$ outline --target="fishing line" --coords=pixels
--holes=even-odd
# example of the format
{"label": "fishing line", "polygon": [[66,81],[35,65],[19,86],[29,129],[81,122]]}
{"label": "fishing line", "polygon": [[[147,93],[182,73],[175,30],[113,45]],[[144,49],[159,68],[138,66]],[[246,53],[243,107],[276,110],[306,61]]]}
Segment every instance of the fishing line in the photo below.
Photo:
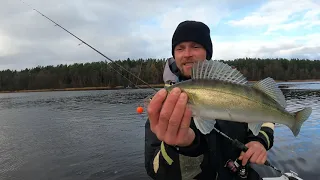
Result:
{"label": "fishing line", "polygon": [[[67,32],[74,37],[98,53],[110,61],[114,63],[119,67],[126,71],[128,73],[136,78],[142,82],[150,88],[157,92],[157,90],[156,89],[152,87],[146,82],[129,71],[125,68],[120,65],[105,55],[90,45],[83,40],[66,29],[59,24],[54,21],[36,9],[31,7],[31,5],[27,4],[27,5],[35,11],[44,17],[52,22],[57,26],[58,26],[62,29]],[[20,0],[21,2],[26,4],[24,1]],[[123,74],[122,76],[124,77]],[[135,86],[137,86],[136,84]]]}
{"label": "fishing line", "polygon": [[135,85],[135,87],[136,87],[140,89],[140,87],[139,87],[128,78],[122,74],[110,65],[108,66],[120,75],[131,83]]}

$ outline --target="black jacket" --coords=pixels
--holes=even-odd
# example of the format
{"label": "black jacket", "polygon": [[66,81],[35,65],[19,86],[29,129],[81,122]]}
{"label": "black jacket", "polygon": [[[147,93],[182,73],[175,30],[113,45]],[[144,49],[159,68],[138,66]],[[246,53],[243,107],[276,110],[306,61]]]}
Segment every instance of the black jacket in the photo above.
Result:
{"label": "black jacket", "polygon": [[[145,167],[148,175],[154,179],[174,179],[178,180],[182,178],[179,159],[179,154],[194,157],[203,154],[203,160],[200,166],[202,171],[194,179],[215,179],[215,178],[223,180],[236,180],[236,176],[230,173],[228,169],[224,167],[226,162],[230,159],[234,160],[239,157],[241,151],[234,146],[222,136],[218,134],[213,130],[210,134],[206,135],[201,134],[192,121],[191,128],[196,132],[196,139],[190,147],[181,148],[177,149],[164,143],[165,151],[173,161],[173,162],[170,166],[164,158],[163,153],[160,149],[161,143],[150,129],[149,121],[147,119],[145,126]],[[245,143],[252,141],[258,141],[262,143],[268,151],[273,146],[273,129],[266,127],[262,127],[262,130],[269,136],[270,142],[270,146],[268,147],[265,135],[261,133],[257,136],[252,135],[251,131],[247,132],[247,123],[237,123],[229,121],[217,121],[216,127],[229,136]],[[260,179],[257,173],[249,167],[250,172],[248,180]],[[159,152],[159,168],[156,174],[154,170],[154,160]]]}
{"label": "black jacket", "polygon": [[[241,152],[242,151],[235,147],[224,137],[219,134],[214,130],[209,134],[204,135],[198,130],[192,119],[190,127],[194,130],[196,137],[193,143],[189,147],[177,148],[166,144],[158,140],[156,136],[150,129],[149,119],[147,120],[145,126],[145,166],[147,174],[153,179],[173,179],[177,180],[182,179],[184,172],[192,170],[190,169],[182,171],[182,162],[180,162],[182,157],[198,157],[202,155],[203,159],[199,165],[202,170],[191,178],[205,180],[203,179],[224,180],[235,180],[239,177],[231,172],[224,166],[229,159],[234,160],[238,158]],[[263,126],[258,136],[254,136],[248,128],[247,123],[245,123],[217,120],[216,127],[231,138],[236,139],[245,144],[251,141],[260,141],[268,151],[273,145],[273,129]],[[248,168],[249,174],[247,179],[250,180],[261,179],[257,173],[249,166]]]}

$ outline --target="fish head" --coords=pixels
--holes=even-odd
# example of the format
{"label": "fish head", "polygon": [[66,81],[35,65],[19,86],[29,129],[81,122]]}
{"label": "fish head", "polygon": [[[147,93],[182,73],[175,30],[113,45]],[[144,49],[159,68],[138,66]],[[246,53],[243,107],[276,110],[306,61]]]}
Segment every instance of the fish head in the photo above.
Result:
{"label": "fish head", "polygon": [[[188,97],[189,96],[189,92],[185,90],[189,89],[188,88],[189,83],[193,80],[189,79],[191,80],[185,80],[187,81],[179,82],[171,85],[167,85],[167,83],[164,88],[167,92],[168,95],[175,87],[181,88],[180,89],[181,91],[187,93]],[[143,103],[145,108],[149,108],[148,107],[152,99],[157,92],[156,92],[152,94],[147,96],[147,97],[143,99]]]}
{"label": "fish head", "polygon": [[152,99],[155,94],[154,92],[153,94],[149,95],[145,98],[143,100],[143,104],[145,109],[147,109]]}
{"label": "fish head", "polygon": [[[149,105],[152,99],[157,92],[155,92],[151,94],[144,98],[143,101],[144,106],[146,109]],[[173,88],[175,87],[173,83],[173,85],[167,84],[166,83],[164,89],[168,92],[166,93],[170,93]]]}

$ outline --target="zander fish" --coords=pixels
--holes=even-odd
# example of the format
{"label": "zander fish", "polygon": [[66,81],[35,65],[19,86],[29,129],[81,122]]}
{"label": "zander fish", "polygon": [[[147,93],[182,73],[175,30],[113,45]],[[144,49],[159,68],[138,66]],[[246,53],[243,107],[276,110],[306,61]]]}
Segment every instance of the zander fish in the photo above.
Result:
{"label": "zander fish", "polygon": [[208,61],[198,62],[193,65],[191,79],[174,84],[165,88],[169,93],[173,88],[178,87],[188,95],[188,104],[192,111],[192,115],[197,128],[204,134],[210,133],[216,122],[215,120],[223,120],[240,122],[244,122],[248,123],[248,127],[256,136],[259,132],[262,124],[267,122],[271,122],[285,125],[290,128],[295,137],[297,136],[303,123],[308,119],[312,111],[312,107],[307,107],[299,111],[291,113],[286,110],[286,101],[284,95],[278,87],[273,79],[269,77],[259,81],[250,86],[246,79],[239,71],[224,63],[213,60]]}

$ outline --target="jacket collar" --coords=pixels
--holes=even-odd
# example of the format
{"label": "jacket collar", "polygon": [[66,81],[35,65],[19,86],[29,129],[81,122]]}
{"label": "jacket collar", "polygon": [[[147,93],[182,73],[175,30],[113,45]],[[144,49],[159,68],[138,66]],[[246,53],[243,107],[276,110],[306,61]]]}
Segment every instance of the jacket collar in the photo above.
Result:
{"label": "jacket collar", "polygon": [[172,58],[167,59],[166,64],[164,70],[163,77],[163,81],[164,79],[165,84],[170,84],[183,81],[190,79],[184,76],[183,76],[181,72],[177,66],[175,61],[174,58],[170,57]]}

